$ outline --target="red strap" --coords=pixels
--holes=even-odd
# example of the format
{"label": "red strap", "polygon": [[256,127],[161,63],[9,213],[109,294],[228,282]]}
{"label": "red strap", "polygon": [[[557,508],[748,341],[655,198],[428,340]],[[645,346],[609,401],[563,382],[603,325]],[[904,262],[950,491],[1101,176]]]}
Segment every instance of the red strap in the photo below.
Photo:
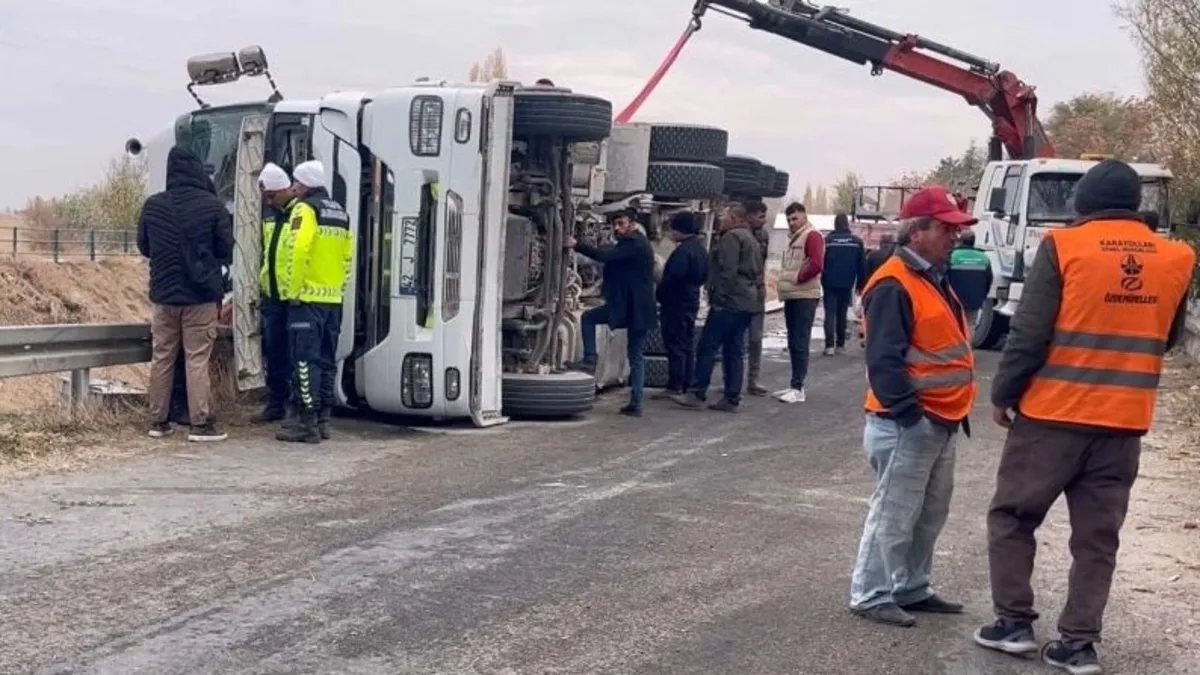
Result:
{"label": "red strap", "polygon": [[615,118],[615,123],[627,123],[636,113],[655,89],[675,62],[689,39],[700,27],[698,21],[692,20],[666,57],[636,97]]}

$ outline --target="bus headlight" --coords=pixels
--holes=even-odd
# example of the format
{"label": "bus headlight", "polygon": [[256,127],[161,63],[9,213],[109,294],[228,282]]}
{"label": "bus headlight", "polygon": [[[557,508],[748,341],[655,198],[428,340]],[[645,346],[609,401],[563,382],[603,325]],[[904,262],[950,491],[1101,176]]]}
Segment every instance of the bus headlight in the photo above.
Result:
{"label": "bus headlight", "polygon": [[439,156],[441,143],[443,114],[443,101],[439,96],[422,95],[414,97],[410,109],[410,149],[415,156],[429,157]]}
{"label": "bus headlight", "polygon": [[405,407],[413,409],[431,408],[433,401],[433,386],[432,381],[433,363],[431,354],[407,354],[402,363],[402,377],[401,386],[402,402]]}
{"label": "bus headlight", "polygon": [[459,398],[461,381],[460,372],[457,368],[448,368],[445,372],[445,396],[448,401],[455,401]]}

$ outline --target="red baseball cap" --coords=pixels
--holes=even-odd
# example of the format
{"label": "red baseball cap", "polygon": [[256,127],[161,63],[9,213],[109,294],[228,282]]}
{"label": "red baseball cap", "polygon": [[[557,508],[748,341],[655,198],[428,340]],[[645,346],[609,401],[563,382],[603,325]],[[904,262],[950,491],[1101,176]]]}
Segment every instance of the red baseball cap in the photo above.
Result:
{"label": "red baseball cap", "polygon": [[939,185],[934,185],[919,190],[911,195],[903,204],[900,215],[901,219],[920,218],[931,218],[946,224],[964,227],[977,223],[978,219],[963,211],[959,206],[958,201],[946,187]]}

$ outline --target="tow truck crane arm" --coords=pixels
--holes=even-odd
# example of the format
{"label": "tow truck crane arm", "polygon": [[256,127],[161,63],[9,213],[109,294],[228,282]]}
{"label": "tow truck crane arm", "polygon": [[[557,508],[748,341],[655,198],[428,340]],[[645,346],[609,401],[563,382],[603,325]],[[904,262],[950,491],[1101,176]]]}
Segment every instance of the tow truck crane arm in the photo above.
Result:
{"label": "tow truck crane arm", "polygon": [[844,10],[832,7],[819,7],[803,0],[697,0],[693,9],[693,25],[697,27],[708,9],[746,21],[751,28],[769,32],[857,64],[871,66],[873,76],[889,70],[961,96],[971,105],[979,108],[992,122],[993,134],[989,147],[989,159],[1000,160],[1002,146],[1013,159],[1053,157],[1055,152],[1037,116],[1037,99],[1034,88],[993,62],[912,34],[901,34],[848,15]]}

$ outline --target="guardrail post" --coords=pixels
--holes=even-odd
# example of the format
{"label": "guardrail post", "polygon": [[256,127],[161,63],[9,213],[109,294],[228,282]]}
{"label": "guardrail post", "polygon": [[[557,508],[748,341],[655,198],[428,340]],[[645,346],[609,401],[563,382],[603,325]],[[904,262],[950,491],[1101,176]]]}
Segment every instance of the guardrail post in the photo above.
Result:
{"label": "guardrail post", "polygon": [[18,254],[19,229],[15,227],[12,230],[12,254],[15,259]]}
{"label": "guardrail post", "polygon": [[52,239],[51,243],[52,247],[52,260],[57,263],[59,260],[60,238],[60,230],[55,228],[52,232]]}
{"label": "guardrail post", "polygon": [[123,254],[130,254],[130,245],[129,230],[127,229],[122,231],[123,247]]}
{"label": "guardrail post", "polygon": [[90,393],[90,373],[88,368],[72,370],[70,374],[70,396],[69,407],[72,414],[75,414],[79,409],[87,400]]}
{"label": "guardrail post", "polygon": [[89,256],[90,260],[94,262],[96,259],[96,231],[93,229],[88,231],[88,240]]}

